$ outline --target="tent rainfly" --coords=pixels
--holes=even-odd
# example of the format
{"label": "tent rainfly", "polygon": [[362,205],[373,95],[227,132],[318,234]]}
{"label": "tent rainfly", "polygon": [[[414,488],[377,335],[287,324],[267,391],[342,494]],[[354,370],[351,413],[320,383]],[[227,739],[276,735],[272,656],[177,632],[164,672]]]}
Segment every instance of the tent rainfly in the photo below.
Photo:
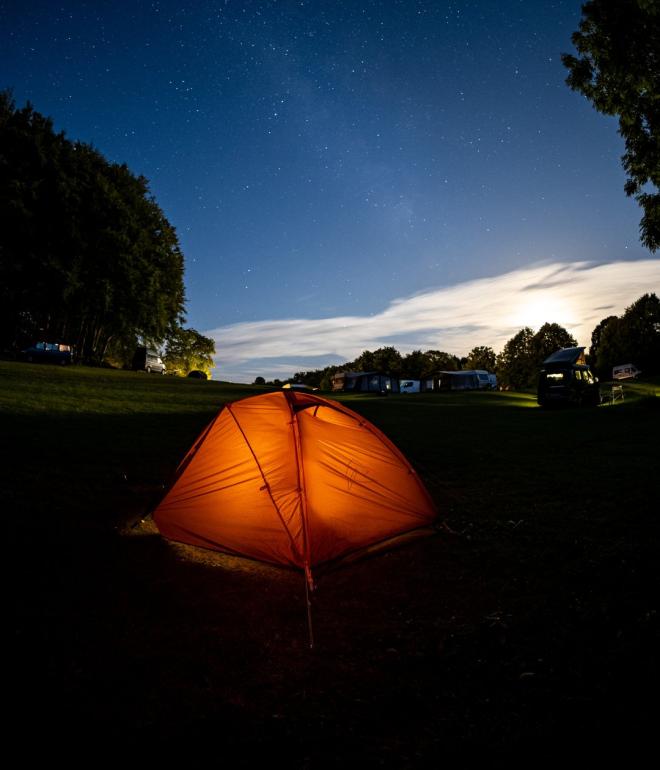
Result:
{"label": "tent rainfly", "polygon": [[290,390],[255,396],[226,405],[203,432],[181,462],[172,485],[154,511],[154,519],[162,535],[169,539],[304,570],[309,588],[313,588],[312,568],[429,524],[436,518],[436,509],[424,485],[402,453],[378,429],[361,416],[341,404],[307,393]]}

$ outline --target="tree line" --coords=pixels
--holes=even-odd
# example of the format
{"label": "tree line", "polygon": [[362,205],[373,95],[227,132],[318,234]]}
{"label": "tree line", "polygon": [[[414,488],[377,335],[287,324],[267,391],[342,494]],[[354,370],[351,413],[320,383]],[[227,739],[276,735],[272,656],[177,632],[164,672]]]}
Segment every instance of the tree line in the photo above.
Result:
{"label": "tree line", "polygon": [[[255,379],[255,384],[281,385],[287,382],[303,384],[323,390],[332,390],[332,377],[339,371],[378,371],[402,379],[421,379],[432,376],[439,371],[453,371],[463,369],[480,369],[496,373],[501,387],[519,390],[535,388],[542,361],[560,348],[577,346],[577,340],[558,323],[545,323],[536,333],[529,327],[523,328],[508,340],[499,355],[489,346],[476,346],[464,357],[436,350],[415,350],[405,355],[390,346],[364,352],[354,360],[316,370],[296,372],[288,381],[274,380],[267,384],[262,376]],[[655,293],[643,295],[627,309],[621,317],[607,316],[593,330],[588,361],[599,377],[609,379],[614,365],[634,362],[646,375],[660,374],[660,301]]]}
{"label": "tree line", "polygon": [[[93,146],[66,138],[64,132],[55,133],[52,120],[40,114],[29,104],[18,110],[9,91],[0,92],[0,350],[17,350],[39,339],[73,344],[78,359],[97,364],[105,359],[127,364],[138,342],[152,346],[170,338],[172,351],[181,353],[181,344],[197,344],[182,327],[185,302],[184,283],[184,260],[176,233],[151,194],[146,178],[132,174],[126,165],[109,162]],[[210,340],[201,337],[208,360]]]}

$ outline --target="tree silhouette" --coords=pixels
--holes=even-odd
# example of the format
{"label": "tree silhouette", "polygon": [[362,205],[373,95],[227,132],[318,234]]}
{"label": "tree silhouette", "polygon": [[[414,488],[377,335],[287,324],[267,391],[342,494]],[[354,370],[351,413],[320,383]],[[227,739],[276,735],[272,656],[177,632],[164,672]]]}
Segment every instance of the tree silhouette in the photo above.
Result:
{"label": "tree silhouette", "polygon": [[204,336],[194,329],[185,329],[181,327],[177,327],[168,334],[164,359],[168,372],[181,376],[186,376],[192,371],[197,370],[205,372],[209,377],[214,364],[213,357],[215,353],[215,343],[213,339]]}
{"label": "tree silhouette", "polygon": [[644,374],[651,375],[660,372],[660,300],[655,293],[643,295],[630,306],[620,318],[610,317],[601,321],[594,331],[600,330],[598,346],[595,353],[595,367],[599,376],[610,377],[612,368],[617,365],[628,363],[635,363]]}
{"label": "tree silhouette", "polygon": [[[660,7],[656,0],[591,0],[582,6],[583,18],[571,39],[580,57],[564,54],[561,59],[569,71],[566,82],[574,90],[581,92],[599,112],[619,117],[619,132],[626,144],[622,162],[628,178],[624,188],[627,195],[634,196],[645,212],[640,224],[641,241],[653,252],[660,246],[660,93]],[[655,186],[655,193],[645,188],[648,184]]]}
{"label": "tree silhouette", "polygon": [[506,343],[497,360],[497,372],[500,383],[506,386],[516,389],[522,389],[531,388],[535,386],[540,368],[544,359],[557,350],[563,347],[576,347],[576,341],[563,327],[555,323],[546,323],[535,333],[528,327],[524,327]]}
{"label": "tree silhouette", "polygon": [[108,162],[94,147],[68,140],[63,133],[55,134],[52,121],[36,112],[30,104],[17,110],[9,92],[0,94],[0,345],[13,348],[40,337],[73,344],[81,358],[100,361],[111,344],[138,339],[161,340],[180,320],[184,308],[183,259],[176,233],[151,195],[146,178],[134,176],[126,166]]}
{"label": "tree silhouette", "polygon": [[493,372],[496,365],[496,355],[493,349],[487,346],[477,346],[472,349],[467,356],[466,367],[468,369],[484,370]]}

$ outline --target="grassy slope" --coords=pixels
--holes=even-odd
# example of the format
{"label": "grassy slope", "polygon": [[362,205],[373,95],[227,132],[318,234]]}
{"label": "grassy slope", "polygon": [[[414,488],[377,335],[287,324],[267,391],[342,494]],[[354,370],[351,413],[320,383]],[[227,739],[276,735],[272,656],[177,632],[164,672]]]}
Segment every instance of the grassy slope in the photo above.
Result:
{"label": "grassy slope", "polygon": [[3,448],[2,485],[12,537],[20,691],[15,714],[59,727],[76,723],[116,741],[136,737],[212,735],[226,746],[286,751],[298,764],[332,764],[331,757],[401,765],[433,760],[448,749],[477,744],[493,748],[571,735],[588,741],[616,727],[619,737],[649,730],[657,671],[658,549],[657,500],[660,415],[656,384],[628,386],[626,403],[589,410],[544,412],[526,394],[478,393],[344,399],[377,424],[403,449],[424,478],[451,530],[323,576],[315,601],[316,650],[307,651],[302,580],[297,574],[225,557],[192,560],[144,527],[131,529],[194,438],[225,401],[260,392],[255,388],[82,368],[62,369],[0,362],[0,414]]}

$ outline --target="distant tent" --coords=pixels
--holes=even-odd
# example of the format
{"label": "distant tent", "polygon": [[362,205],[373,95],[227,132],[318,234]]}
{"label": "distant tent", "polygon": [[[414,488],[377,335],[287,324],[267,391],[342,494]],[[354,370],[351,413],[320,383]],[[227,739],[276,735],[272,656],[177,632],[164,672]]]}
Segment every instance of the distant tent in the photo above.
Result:
{"label": "distant tent", "polygon": [[358,372],[342,371],[336,373],[332,379],[332,388],[333,392],[352,392],[377,393],[382,395],[399,392],[399,380],[395,377],[378,371]]}
{"label": "distant tent", "polygon": [[175,480],[153,514],[156,524],[165,537],[186,543],[303,569],[311,585],[311,568],[431,523],[436,515],[434,504],[420,479],[404,456],[377,428],[355,412],[334,401],[292,389],[255,396],[226,405],[197,440],[179,466]]}
{"label": "distant tent", "polygon": [[438,372],[438,390],[477,390],[482,387],[478,372],[473,369],[466,370],[460,369],[456,371],[442,372]]}

